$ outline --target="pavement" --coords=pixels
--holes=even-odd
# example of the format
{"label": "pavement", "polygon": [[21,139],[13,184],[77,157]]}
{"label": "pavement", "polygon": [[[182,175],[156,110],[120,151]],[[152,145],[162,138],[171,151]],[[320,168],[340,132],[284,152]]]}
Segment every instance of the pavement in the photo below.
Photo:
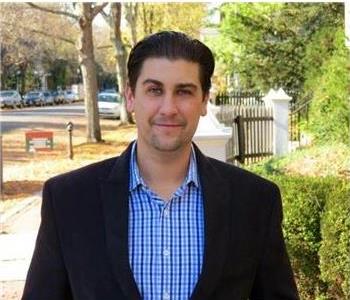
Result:
{"label": "pavement", "polygon": [[25,199],[17,206],[1,215],[0,251],[0,300],[16,299],[20,299],[24,283],[31,259],[40,222],[41,192]]}

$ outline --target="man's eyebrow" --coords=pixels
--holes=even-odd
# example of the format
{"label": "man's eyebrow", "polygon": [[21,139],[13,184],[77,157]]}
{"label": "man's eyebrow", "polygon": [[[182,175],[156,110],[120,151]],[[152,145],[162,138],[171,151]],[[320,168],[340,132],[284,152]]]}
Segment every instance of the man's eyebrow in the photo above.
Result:
{"label": "man's eyebrow", "polygon": [[146,79],[141,83],[144,85],[149,84],[153,84],[163,86],[163,83],[157,80],[153,79]]}
{"label": "man's eyebrow", "polygon": [[192,88],[190,89],[197,90],[198,88],[199,87],[195,84],[191,83],[179,83],[181,84],[177,84],[176,87],[179,88]]}

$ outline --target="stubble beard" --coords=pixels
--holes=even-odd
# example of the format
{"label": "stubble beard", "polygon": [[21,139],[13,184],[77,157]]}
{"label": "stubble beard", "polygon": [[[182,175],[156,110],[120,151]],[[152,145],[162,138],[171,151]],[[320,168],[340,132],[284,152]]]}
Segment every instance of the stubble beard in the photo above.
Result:
{"label": "stubble beard", "polygon": [[179,150],[187,145],[191,143],[192,138],[184,138],[180,136],[178,136],[167,141],[163,140],[161,140],[158,136],[154,135],[153,135],[150,142],[155,149],[162,152],[174,152]]}
{"label": "stubble beard", "polygon": [[159,151],[164,152],[175,152],[183,148],[185,148],[190,144],[191,144],[194,133],[188,132],[187,123],[186,121],[182,120],[176,123],[181,124],[182,128],[178,135],[171,136],[163,135],[155,133],[152,134],[150,138],[150,143],[153,148]]}

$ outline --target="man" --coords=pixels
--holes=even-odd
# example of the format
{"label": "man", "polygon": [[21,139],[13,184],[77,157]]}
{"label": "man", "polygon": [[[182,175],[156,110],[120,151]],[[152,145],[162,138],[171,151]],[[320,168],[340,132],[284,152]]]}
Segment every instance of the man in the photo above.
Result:
{"label": "man", "polygon": [[213,53],[203,44],[179,32],[160,32],[144,39],[132,49],[128,63],[128,84],[126,92],[127,109],[135,113],[138,134],[137,138],[120,157],[109,159],[51,179],[44,185],[41,225],[23,296],[23,300],[88,299],[112,300],[135,299],[175,300],[180,299],[214,300],[225,299],[298,299],[297,293],[281,230],[281,203],[279,190],[273,183],[235,167],[204,156],[191,141],[196,129],[200,116],[205,115],[214,64]]}

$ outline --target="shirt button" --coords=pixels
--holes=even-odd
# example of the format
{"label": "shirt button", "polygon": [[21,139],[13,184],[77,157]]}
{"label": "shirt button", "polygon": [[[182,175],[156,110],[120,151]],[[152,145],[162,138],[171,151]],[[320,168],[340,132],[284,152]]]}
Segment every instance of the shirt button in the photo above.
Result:
{"label": "shirt button", "polygon": [[166,218],[169,214],[169,209],[164,209],[164,212],[163,213]]}
{"label": "shirt button", "polygon": [[164,292],[163,296],[163,300],[170,300],[170,294],[168,292]]}
{"label": "shirt button", "polygon": [[163,250],[163,255],[165,256],[169,256],[170,254],[170,250],[167,248]]}

